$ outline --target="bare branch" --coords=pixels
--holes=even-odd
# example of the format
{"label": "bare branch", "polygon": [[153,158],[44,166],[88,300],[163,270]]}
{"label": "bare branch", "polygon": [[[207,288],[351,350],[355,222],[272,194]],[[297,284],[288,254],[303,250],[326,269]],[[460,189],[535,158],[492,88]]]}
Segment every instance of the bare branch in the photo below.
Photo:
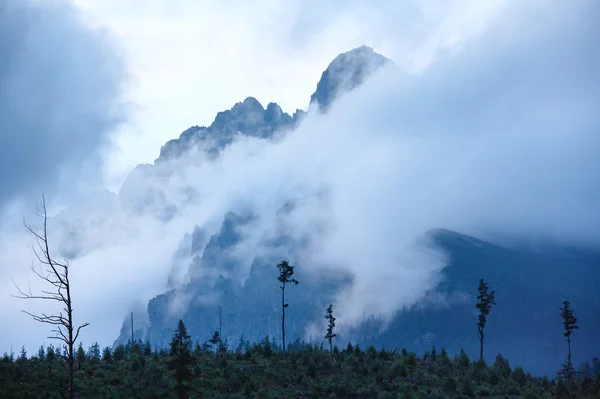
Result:
{"label": "bare branch", "polygon": [[84,323],[84,324],[78,327],[77,330],[76,334],[75,335],[74,341],[76,341],[79,335],[81,329],[87,326],[89,326],[89,323]]}
{"label": "bare branch", "polygon": [[13,281],[19,295],[10,295],[20,299],[35,299],[56,301],[64,304],[63,310],[57,315],[49,315],[45,313],[35,314],[23,310],[23,312],[38,322],[56,326],[52,331],[57,335],[47,338],[58,340],[64,343],[63,349],[67,355],[58,354],[59,358],[66,360],[68,375],[68,386],[64,387],[69,399],[74,399],[74,347],[82,329],[90,324],[84,323],[75,329],[73,323],[73,307],[70,288],[69,275],[69,261],[65,258],[62,263],[55,261],[51,255],[48,237],[48,225],[47,210],[44,196],[42,194],[42,200],[36,209],[37,213],[43,220],[41,231],[37,231],[23,220],[24,227],[33,235],[36,242],[30,246],[39,264],[44,265],[39,270],[31,266],[33,273],[52,288],[41,289],[38,294],[33,294],[29,283],[27,291],[23,290]]}

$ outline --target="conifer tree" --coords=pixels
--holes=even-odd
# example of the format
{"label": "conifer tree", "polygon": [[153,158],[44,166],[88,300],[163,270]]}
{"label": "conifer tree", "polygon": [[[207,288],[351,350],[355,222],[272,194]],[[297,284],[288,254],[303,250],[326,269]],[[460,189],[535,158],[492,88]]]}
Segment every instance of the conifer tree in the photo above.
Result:
{"label": "conifer tree", "polygon": [[286,348],[285,343],[285,309],[290,305],[285,303],[285,288],[287,283],[291,283],[296,285],[299,283],[296,279],[292,278],[294,271],[294,266],[289,265],[288,261],[283,261],[277,265],[280,275],[279,273],[278,279],[281,284],[280,286],[282,294],[281,301],[282,299],[282,351],[285,355]]}
{"label": "conifer tree", "polygon": [[144,345],[143,351],[143,355],[146,356],[151,356],[152,354],[152,348],[150,343],[151,342],[147,340]]}
{"label": "conifer tree", "polygon": [[96,341],[88,348],[87,357],[91,360],[95,361],[100,359],[100,349],[99,345]]}
{"label": "conifer tree", "polygon": [[23,347],[22,345],[21,351],[19,357],[20,360],[22,361],[26,361],[27,359],[27,352],[24,345]]}
{"label": "conifer tree", "polygon": [[46,359],[50,362],[54,361],[56,357],[56,352],[54,347],[51,343],[47,348],[46,353]]}
{"label": "conifer tree", "polygon": [[488,286],[483,279],[480,279],[478,290],[479,295],[477,297],[478,303],[477,301],[476,307],[479,311],[478,320],[477,327],[478,325],[478,335],[480,342],[480,361],[483,361],[484,339],[484,329],[486,325],[488,316],[493,305],[496,305],[495,300],[494,302],[495,291],[490,292]]}
{"label": "conifer tree", "polygon": [[112,355],[110,347],[105,347],[103,350],[102,356],[102,360],[105,362],[109,363],[112,362]]}
{"label": "conifer tree", "polygon": [[333,338],[337,336],[333,331],[334,331],[336,318],[333,315],[333,313],[332,304],[330,304],[327,309],[325,317],[328,321],[327,333],[326,333],[325,337],[328,341],[330,346],[330,352],[333,353],[333,347],[332,342]]}
{"label": "conifer tree", "polygon": [[182,399],[187,397],[187,392],[190,388],[189,383],[192,377],[190,367],[193,362],[191,351],[192,342],[183,321],[180,319],[170,346],[170,354],[172,358],[170,363],[171,369],[174,370],[176,382],[176,393],[178,398]]}
{"label": "conifer tree", "polygon": [[85,351],[81,342],[80,342],[76,353],[76,357],[78,366],[78,370],[81,370],[82,365],[85,361],[86,359],[86,355]]}
{"label": "conifer tree", "polygon": [[208,342],[215,348],[215,352],[220,352],[222,347],[222,342],[219,331],[215,331],[212,337]]}
{"label": "conifer tree", "polygon": [[563,302],[563,306],[560,310],[560,314],[563,320],[564,333],[562,334],[567,338],[568,346],[568,352],[567,361],[563,371],[568,381],[571,381],[572,377],[574,373],[574,368],[572,364],[571,349],[571,335],[573,331],[579,329],[579,327],[577,324],[577,319],[574,315],[573,311],[570,307],[570,302],[566,300]]}

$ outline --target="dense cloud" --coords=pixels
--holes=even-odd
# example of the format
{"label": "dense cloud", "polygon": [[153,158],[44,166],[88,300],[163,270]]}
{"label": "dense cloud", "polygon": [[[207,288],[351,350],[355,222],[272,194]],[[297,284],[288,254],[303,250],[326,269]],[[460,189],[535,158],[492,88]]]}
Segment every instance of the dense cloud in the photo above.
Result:
{"label": "dense cloud", "polygon": [[116,56],[108,39],[100,32],[90,30],[83,25],[74,9],[62,2],[51,1],[35,2],[28,0],[8,0],[0,4],[0,152],[0,177],[2,181],[0,188],[0,210],[9,201],[25,194],[38,196],[44,189],[56,193],[59,185],[63,194],[76,192],[74,185],[84,176],[88,179],[96,178],[108,136],[119,120],[118,103],[123,73],[120,60]]}
{"label": "dense cloud", "polygon": [[[279,209],[293,198],[298,206],[285,219],[286,232],[308,244],[292,261],[317,274],[327,267],[352,273],[355,283],[338,297],[340,322],[351,323],[369,313],[387,314],[412,303],[437,281],[438,272],[444,265],[444,256],[415,244],[427,229],[443,227],[485,237],[600,246],[600,188],[596,171],[600,170],[600,118],[595,110],[600,102],[598,3],[581,1],[577,7],[554,2],[554,8],[512,7],[498,26],[466,43],[458,53],[447,54],[416,76],[410,76],[388,67],[375,74],[365,85],[338,100],[325,116],[311,112],[296,131],[274,141],[251,138],[237,140],[213,162],[196,152],[171,163],[140,169],[139,180],[126,187],[127,198],[138,197],[149,206],[145,212],[133,211],[115,197],[106,198],[106,210],[86,204],[65,214],[69,230],[56,229],[57,242],[77,243],[80,253],[73,276],[78,298],[78,312],[92,323],[85,338],[108,344],[119,330],[122,315],[118,311],[160,292],[170,274],[173,255],[185,233],[191,233],[197,224],[215,233],[226,211],[251,212],[258,217],[243,231],[244,241],[235,250],[244,267],[240,271],[243,277],[254,257],[267,249],[261,243],[278,229],[275,222]],[[26,255],[7,248],[23,248],[20,237],[14,236],[0,259],[16,260]],[[191,259],[177,258],[184,270]]]}

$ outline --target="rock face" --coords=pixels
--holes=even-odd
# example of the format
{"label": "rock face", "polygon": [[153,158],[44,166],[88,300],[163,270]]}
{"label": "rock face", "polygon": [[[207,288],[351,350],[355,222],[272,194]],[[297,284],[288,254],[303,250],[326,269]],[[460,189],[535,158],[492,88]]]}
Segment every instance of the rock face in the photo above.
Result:
{"label": "rock face", "polygon": [[[492,310],[487,328],[486,359],[490,362],[499,351],[515,365],[522,365],[532,372],[554,374],[565,356],[558,308],[564,297],[571,300],[582,325],[573,341],[575,363],[600,353],[596,332],[600,330],[600,297],[595,286],[600,279],[600,253],[565,249],[558,253],[549,250],[536,253],[507,249],[447,230],[435,230],[427,233],[436,246],[448,254],[451,262],[443,272],[445,279],[420,302],[397,313],[385,330],[377,320],[369,320],[338,337],[339,344],[352,340],[363,346],[374,345],[390,349],[406,347],[414,352],[444,346],[453,354],[464,348],[474,357],[478,352],[476,325],[475,293],[478,281],[483,277],[496,289],[498,306]],[[149,340],[154,345],[167,346],[179,317],[183,319],[193,339],[204,343],[218,328],[218,315],[221,308],[223,337],[234,347],[242,334],[246,340],[257,341],[269,336],[279,343],[281,315],[280,291],[275,266],[281,259],[291,259],[303,243],[281,233],[270,241],[268,254],[251,259],[241,259],[237,253],[241,232],[251,224],[254,215],[227,213],[218,233],[211,235],[200,226],[182,238],[180,247],[172,250],[183,258],[192,259],[183,284],[153,298],[147,306],[149,324],[144,330],[136,330],[135,336]],[[256,99],[249,97],[229,110],[219,113],[209,127],[192,127],[164,145],[155,164],[138,167],[123,186],[119,197],[133,207],[159,207],[164,218],[177,211],[154,187],[135,186],[144,183],[144,176],[158,173],[159,164],[174,160],[196,147],[214,158],[239,135],[268,140],[293,128],[303,119],[304,111],[299,110],[292,116],[283,112],[277,104],[271,102],[265,109]],[[309,325],[322,317],[326,308],[338,292],[352,282],[352,276],[336,274],[316,280],[298,265],[295,276],[302,283],[285,291],[288,303],[286,333],[288,343],[305,336]],[[326,113],[334,100],[363,83],[375,70],[391,62],[368,47],[363,46],[336,57],[323,74],[310,101]],[[124,328],[115,344],[128,342],[130,329]],[[283,215],[295,204],[289,203],[279,211]]]}
{"label": "rock face", "polygon": [[350,91],[363,83],[367,77],[377,70],[381,66],[393,64],[390,60],[381,55],[374,52],[372,48],[366,46],[362,46],[348,52],[340,54],[334,59],[323,73],[317,87],[316,91],[311,97],[311,104],[316,103],[322,111],[326,111],[337,97],[344,92]]}
{"label": "rock face", "polygon": [[218,113],[213,123],[208,127],[193,126],[182,133],[179,138],[168,141],[161,149],[159,158],[155,162],[160,162],[176,158],[197,146],[209,153],[215,155],[221,150],[233,142],[234,138],[238,135],[267,139],[272,138],[276,132],[283,131],[294,127],[301,117],[301,112],[295,113],[293,117],[283,112],[280,106],[275,103],[269,103],[265,109],[254,97],[248,97],[242,102],[236,104],[229,110]]}

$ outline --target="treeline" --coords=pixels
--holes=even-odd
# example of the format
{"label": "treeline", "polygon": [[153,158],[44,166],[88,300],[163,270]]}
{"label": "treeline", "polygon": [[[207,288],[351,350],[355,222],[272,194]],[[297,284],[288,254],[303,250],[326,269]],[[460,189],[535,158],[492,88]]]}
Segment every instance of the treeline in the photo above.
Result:
{"label": "treeline", "polygon": [[[169,349],[153,349],[148,341],[101,349],[95,344],[84,350],[80,344],[76,352],[74,396],[81,398],[183,398],[190,397],[223,398],[432,398],[519,397],[524,399],[545,398],[600,398],[600,361],[596,358],[576,372],[571,382],[560,378],[535,377],[519,367],[511,367],[508,360],[499,354],[491,366],[479,360],[472,361],[464,350],[453,358],[443,349],[434,348],[420,356],[405,349],[398,351],[376,350],[373,346],[365,349],[349,344],[343,349],[334,346],[332,351],[322,345],[313,345],[297,341],[288,345],[286,354],[267,336],[262,342],[251,344],[242,338],[231,350],[225,342],[192,343],[184,324],[179,322]],[[0,360],[0,398],[60,398],[68,378],[66,361],[53,346],[39,349],[36,355],[28,356],[24,351],[17,357],[6,354]]]}

